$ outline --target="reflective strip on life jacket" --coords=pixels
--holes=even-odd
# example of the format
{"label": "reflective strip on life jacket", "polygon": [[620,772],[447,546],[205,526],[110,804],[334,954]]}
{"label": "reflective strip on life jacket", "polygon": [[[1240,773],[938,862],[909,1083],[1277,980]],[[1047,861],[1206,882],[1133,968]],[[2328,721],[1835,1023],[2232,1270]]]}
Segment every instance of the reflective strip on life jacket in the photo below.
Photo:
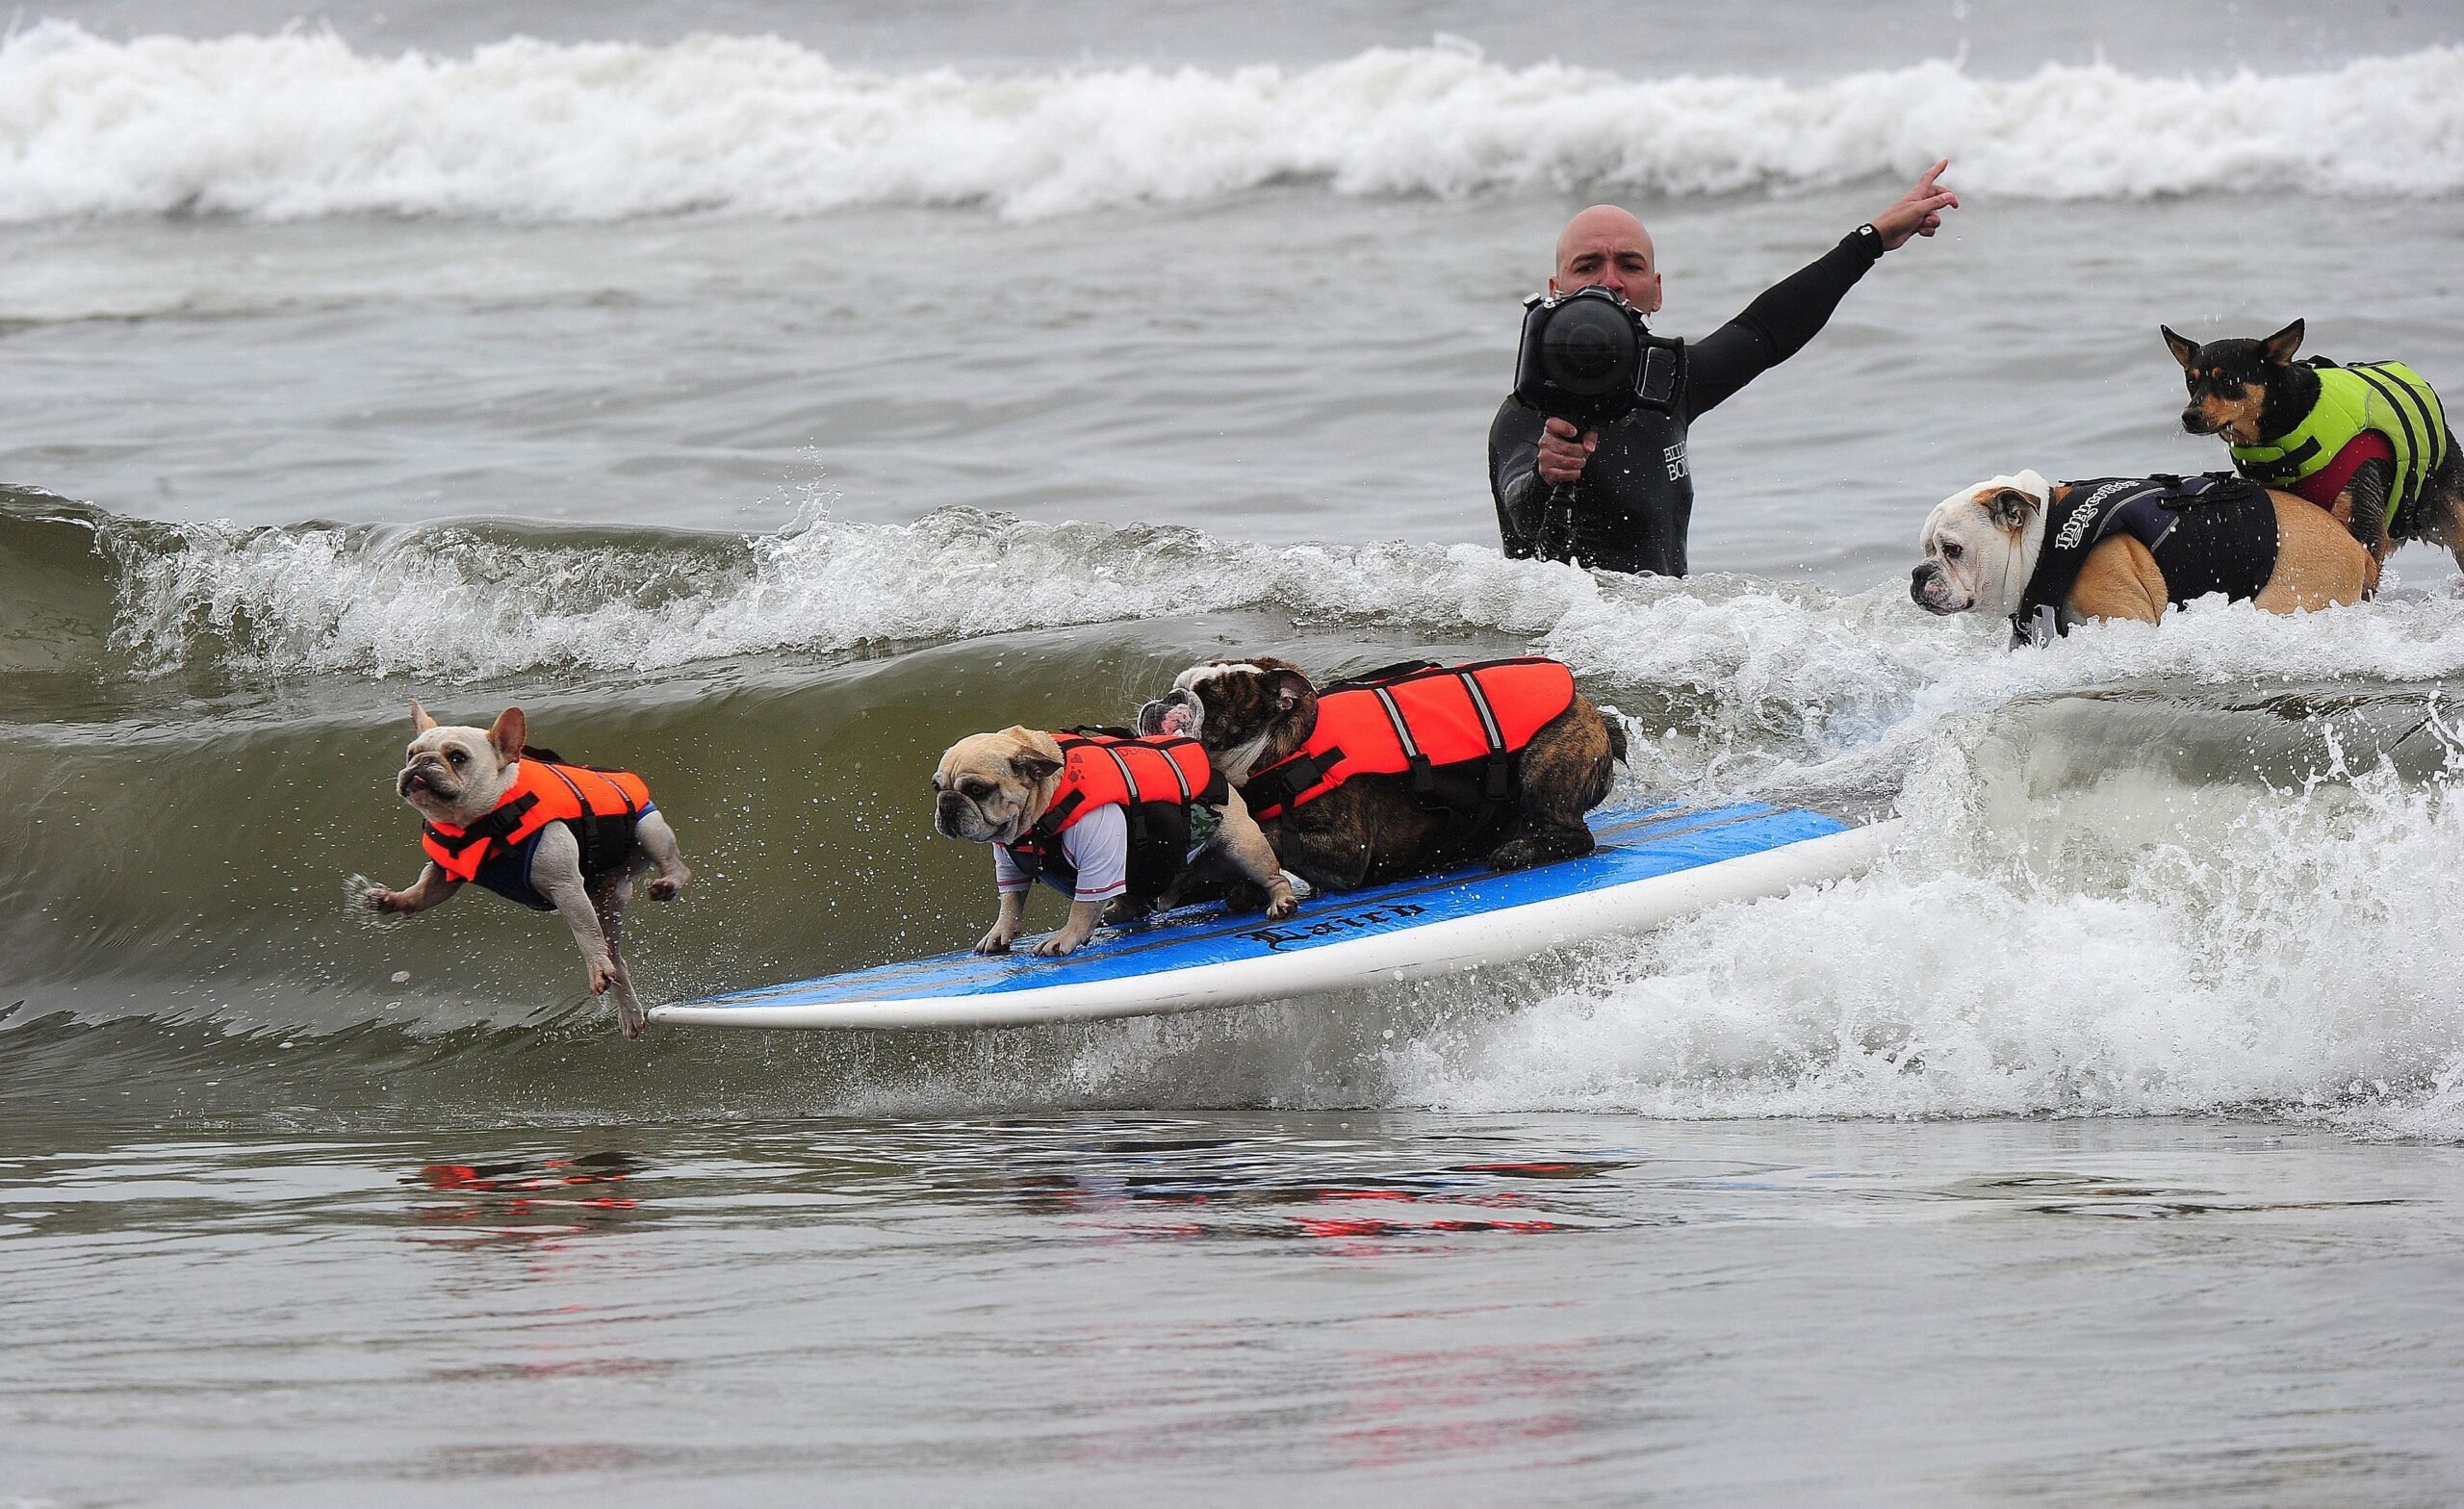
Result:
{"label": "reflective strip on life jacket", "polygon": [[1197,800],[1220,805],[1223,785],[1198,741],[1183,736],[1145,738],[1071,731],[1055,736],[1064,753],[1064,768],[1050,806],[1031,831],[1031,837],[1055,838],[1093,809],[1110,804],[1133,807],[1164,801],[1183,807]]}
{"label": "reflective strip on life jacket", "polygon": [[635,820],[652,803],[644,780],[631,772],[568,765],[526,754],[516,761],[513,782],[492,810],[466,828],[435,823],[424,824],[422,845],[428,857],[454,880],[469,882],[491,856],[515,850],[554,822],[575,824],[583,842],[585,873],[592,869],[592,845],[580,828],[597,829],[599,819]]}
{"label": "reflective strip on life jacket", "polygon": [[1544,727],[1572,705],[1576,693],[1571,669],[1546,657],[1520,657],[1449,667],[1423,665],[1334,686],[1319,697],[1317,723],[1301,748],[1253,776],[1241,789],[1253,816],[1265,821],[1308,803],[1361,774],[1409,774],[1417,795],[1432,794],[1437,771],[1483,760],[1482,801],[1504,802],[1511,789],[1511,761]]}

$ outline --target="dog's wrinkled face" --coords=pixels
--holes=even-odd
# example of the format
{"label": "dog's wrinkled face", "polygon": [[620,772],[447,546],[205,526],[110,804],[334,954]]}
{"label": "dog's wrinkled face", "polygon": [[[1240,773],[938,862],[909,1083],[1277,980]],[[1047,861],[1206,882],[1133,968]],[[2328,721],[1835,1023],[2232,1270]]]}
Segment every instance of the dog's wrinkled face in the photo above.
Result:
{"label": "dog's wrinkled face", "polygon": [[2180,419],[2189,433],[2218,435],[2234,445],[2253,445],[2259,441],[2270,368],[2286,368],[2300,345],[2305,322],[2298,320],[2265,340],[2237,338],[2198,345],[2160,325],[2169,348],[2183,368],[2189,401]]}
{"label": "dog's wrinkled face", "polygon": [[1296,666],[1270,657],[1251,660],[1211,662],[1181,673],[1170,691],[1142,706],[1135,725],[1142,736],[1172,735],[1196,738],[1228,780],[1246,780],[1262,754],[1270,749],[1287,750],[1304,740],[1315,724],[1317,700],[1314,686]]}
{"label": "dog's wrinkled face", "polygon": [[490,729],[440,725],[415,701],[412,704],[414,737],[395,782],[398,793],[430,821],[464,827],[495,806],[512,781],[512,770],[526,736],[526,717],[519,707],[506,708]]}
{"label": "dog's wrinkled face", "polygon": [[1918,605],[1938,616],[1982,609],[2001,616],[2015,611],[2035,566],[2042,541],[2043,515],[2051,488],[2038,473],[2025,471],[2013,475],[1997,476],[1949,496],[1934,508],[1924,526],[1920,541],[1926,560],[1912,571],[1911,596]]}
{"label": "dog's wrinkled face", "polygon": [[933,779],[935,830],[943,835],[971,842],[1014,843],[1025,834],[1048,806],[1062,764],[1051,739],[1015,725],[1002,731],[971,735],[959,741],[944,754]]}

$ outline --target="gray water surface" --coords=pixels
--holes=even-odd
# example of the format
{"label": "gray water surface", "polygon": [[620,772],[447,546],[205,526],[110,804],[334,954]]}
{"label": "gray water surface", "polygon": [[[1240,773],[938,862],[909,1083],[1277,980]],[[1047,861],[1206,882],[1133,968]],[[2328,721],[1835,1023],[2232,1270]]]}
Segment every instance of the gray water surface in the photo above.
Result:
{"label": "gray water surface", "polygon": [[1618,1117],[1234,1113],[923,1122],[694,1122],[633,1129],[337,1137],[75,1135],[0,1167],[0,1216],[13,1257],[0,1459],[19,1502],[409,1503],[472,1493],[530,1502],[1411,1502],[2439,1504],[2456,1496],[2460,1382],[2450,1318],[2463,1297],[2464,1166],[2458,1155],[2224,1121],[1889,1124],[1641,1122]]}

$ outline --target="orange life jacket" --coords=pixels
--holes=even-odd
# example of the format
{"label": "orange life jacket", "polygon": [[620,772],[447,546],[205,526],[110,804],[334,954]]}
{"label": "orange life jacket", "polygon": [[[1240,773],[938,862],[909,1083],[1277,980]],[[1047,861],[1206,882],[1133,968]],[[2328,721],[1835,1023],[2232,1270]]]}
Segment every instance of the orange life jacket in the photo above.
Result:
{"label": "orange life jacket", "polygon": [[1186,863],[1192,842],[1192,806],[1219,806],[1228,799],[1228,787],[1196,739],[1180,736],[1137,737],[1121,730],[1084,728],[1056,734],[1065,761],[1051,805],[1026,835],[1006,847],[1020,871],[1032,879],[1046,869],[1075,879],[1061,841],[1062,834],[1091,812],[1109,805],[1124,806],[1129,830],[1127,894],[1143,900],[1161,893]]}
{"label": "orange life jacket", "polygon": [[1316,726],[1298,750],[1253,775],[1240,789],[1252,816],[1267,821],[1326,794],[1356,776],[1375,774],[1409,774],[1417,795],[1451,806],[1498,806],[1511,800],[1516,758],[1538,730],[1572,705],[1576,689],[1570,668],[1546,657],[1520,657],[1446,667],[1424,661],[1387,669],[1329,688],[1318,698]]}
{"label": "orange life jacket", "polygon": [[539,910],[553,907],[529,882],[529,866],[539,834],[552,823],[568,824],[581,847],[581,873],[592,880],[624,864],[632,854],[634,825],[654,807],[644,780],[631,772],[564,764],[548,752],[525,749],[515,767],[513,784],[490,811],[466,828],[424,823],[422,846],[427,857],[455,881],[474,882]]}

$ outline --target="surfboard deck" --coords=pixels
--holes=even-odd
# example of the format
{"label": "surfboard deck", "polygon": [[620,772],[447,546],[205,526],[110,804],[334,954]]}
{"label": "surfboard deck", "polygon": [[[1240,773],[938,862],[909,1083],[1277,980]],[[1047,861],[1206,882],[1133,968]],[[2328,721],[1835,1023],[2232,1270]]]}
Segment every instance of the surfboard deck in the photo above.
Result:
{"label": "surfboard deck", "polygon": [[[1201,1010],[1445,973],[1524,958],[1606,934],[1643,930],[1726,901],[1756,897],[1855,873],[1880,853],[1898,822],[1854,827],[1817,811],[1746,804],[1708,809],[1665,806],[1591,814],[1599,849],[1584,857],[1505,874],[1471,868],[1304,901],[1297,915],[1277,924],[1208,904],[1099,933],[1069,957],[1041,958],[1023,951],[1002,956],[957,953],[651,1008],[652,1020],[672,1025],[819,1030],[1008,1027]],[[1030,906],[1061,907],[1059,895],[1040,893]]]}

